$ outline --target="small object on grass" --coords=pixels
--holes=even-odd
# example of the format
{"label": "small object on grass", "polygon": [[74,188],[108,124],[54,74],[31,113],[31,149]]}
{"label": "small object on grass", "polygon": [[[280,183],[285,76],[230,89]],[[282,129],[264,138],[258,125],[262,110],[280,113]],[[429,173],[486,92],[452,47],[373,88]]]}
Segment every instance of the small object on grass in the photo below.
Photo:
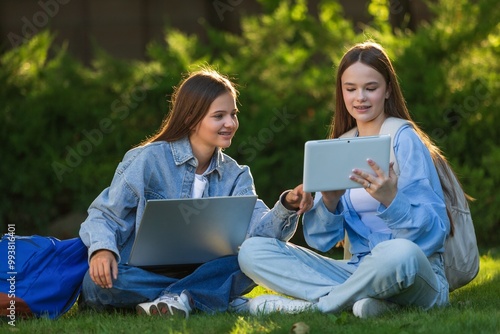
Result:
{"label": "small object on grass", "polygon": [[290,330],[290,333],[293,334],[310,334],[309,327],[306,323],[302,322],[298,322],[294,324],[293,325]]}

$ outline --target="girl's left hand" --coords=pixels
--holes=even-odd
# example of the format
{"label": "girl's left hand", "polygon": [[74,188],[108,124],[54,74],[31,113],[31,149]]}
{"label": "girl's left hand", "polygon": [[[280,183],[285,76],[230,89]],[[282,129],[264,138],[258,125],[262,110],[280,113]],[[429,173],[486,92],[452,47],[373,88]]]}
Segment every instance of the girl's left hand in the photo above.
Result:
{"label": "girl's left hand", "polygon": [[375,176],[358,169],[354,169],[350,179],[362,185],[371,196],[378,201],[387,207],[391,204],[397,193],[397,176],[393,168],[393,162],[390,163],[389,170],[389,175],[386,175],[379,165],[369,158],[367,161],[375,173]]}
{"label": "girl's left hand", "polygon": [[292,190],[288,192],[285,198],[285,202],[284,204],[287,209],[292,210],[297,210],[297,214],[299,215],[311,209],[313,205],[313,199],[311,193],[305,192],[303,190],[303,186],[304,185],[300,184]]}

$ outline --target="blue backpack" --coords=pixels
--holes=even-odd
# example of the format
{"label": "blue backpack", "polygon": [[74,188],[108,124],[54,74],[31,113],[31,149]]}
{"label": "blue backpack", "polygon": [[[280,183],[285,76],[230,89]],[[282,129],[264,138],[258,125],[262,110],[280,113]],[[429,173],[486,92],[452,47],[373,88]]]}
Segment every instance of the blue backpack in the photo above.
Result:
{"label": "blue backpack", "polygon": [[7,318],[9,324],[15,325],[16,317],[47,317],[53,320],[68,311],[74,304],[80,292],[84,275],[88,269],[87,248],[79,238],[62,240],[52,237],[44,237],[36,235],[30,236],[18,236],[11,233],[4,235],[0,241],[0,315]]}

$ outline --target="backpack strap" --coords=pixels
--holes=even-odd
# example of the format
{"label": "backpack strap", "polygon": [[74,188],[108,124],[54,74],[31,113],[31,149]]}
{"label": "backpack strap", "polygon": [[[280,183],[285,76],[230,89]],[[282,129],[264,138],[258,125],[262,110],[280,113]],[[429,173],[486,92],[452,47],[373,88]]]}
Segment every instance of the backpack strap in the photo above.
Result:
{"label": "backpack strap", "polygon": [[395,156],[394,145],[394,139],[398,131],[405,125],[411,125],[410,121],[404,119],[393,117],[388,117],[384,122],[381,127],[379,134],[386,134],[390,135],[391,139],[390,161],[394,163],[393,168],[397,176],[400,172],[397,160]]}
{"label": "backpack strap", "polygon": [[[391,139],[390,161],[394,162],[393,169],[398,176],[400,173],[398,164],[397,160],[395,156],[394,147],[394,139],[399,129],[405,125],[411,125],[410,121],[401,118],[393,117],[388,117],[384,122],[381,127],[379,134],[386,134],[390,135]],[[340,136],[339,138],[346,138],[355,137],[358,131],[357,127],[354,127]]]}
{"label": "backpack strap", "polygon": [[358,130],[357,127],[354,127],[340,136],[339,138],[349,138],[356,137],[357,135]]}

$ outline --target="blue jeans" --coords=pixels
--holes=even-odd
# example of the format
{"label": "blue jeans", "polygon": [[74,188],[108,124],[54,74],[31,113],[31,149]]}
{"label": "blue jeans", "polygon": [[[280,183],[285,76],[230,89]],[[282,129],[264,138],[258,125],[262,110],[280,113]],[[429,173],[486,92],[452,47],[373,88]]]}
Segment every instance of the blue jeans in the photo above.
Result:
{"label": "blue jeans", "polygon": [[113,287],[109,289],[102,289],[91,280],[88,271],[84,277],[81,296],[81,303],[85,306],[99,310],[111,307],[116,308],[134,308],[137,304],[154,300],[164,293],[175,293],[179,294],[186,289],[191,295],[194,301],[195,308],[208,313],[212,313],[220,311],[226,311],[231,300],[250,291],[255,285],[250,279],[241,272],[236,256],[227,256],[206,263],[197,268],[194,272],[183,278],[176,278],[168,277],[135,267],[122,264],[118,264],[118,278],[113,283]]}
{"label": "blue jeans", "polygon": [[315,303],[318,309],[323,312],[338,312],[350,308],[358,300],[369,297],[387,300],[402,305],[411,305],[428,309],[435,306],[444,306],[448,304],[448,284],[444,275],[442,257],[439,253],[428,258],[416,244],[406,239],[394,239],[382,242],[374,247],[370,255],[365,256],[359,265],[350,264],[345,260],[336,260],[322,256],[308,249],[271,238],[253,237],[243,243],[239,252],[239,261],[241,270],[258,284],[283,294]]}

